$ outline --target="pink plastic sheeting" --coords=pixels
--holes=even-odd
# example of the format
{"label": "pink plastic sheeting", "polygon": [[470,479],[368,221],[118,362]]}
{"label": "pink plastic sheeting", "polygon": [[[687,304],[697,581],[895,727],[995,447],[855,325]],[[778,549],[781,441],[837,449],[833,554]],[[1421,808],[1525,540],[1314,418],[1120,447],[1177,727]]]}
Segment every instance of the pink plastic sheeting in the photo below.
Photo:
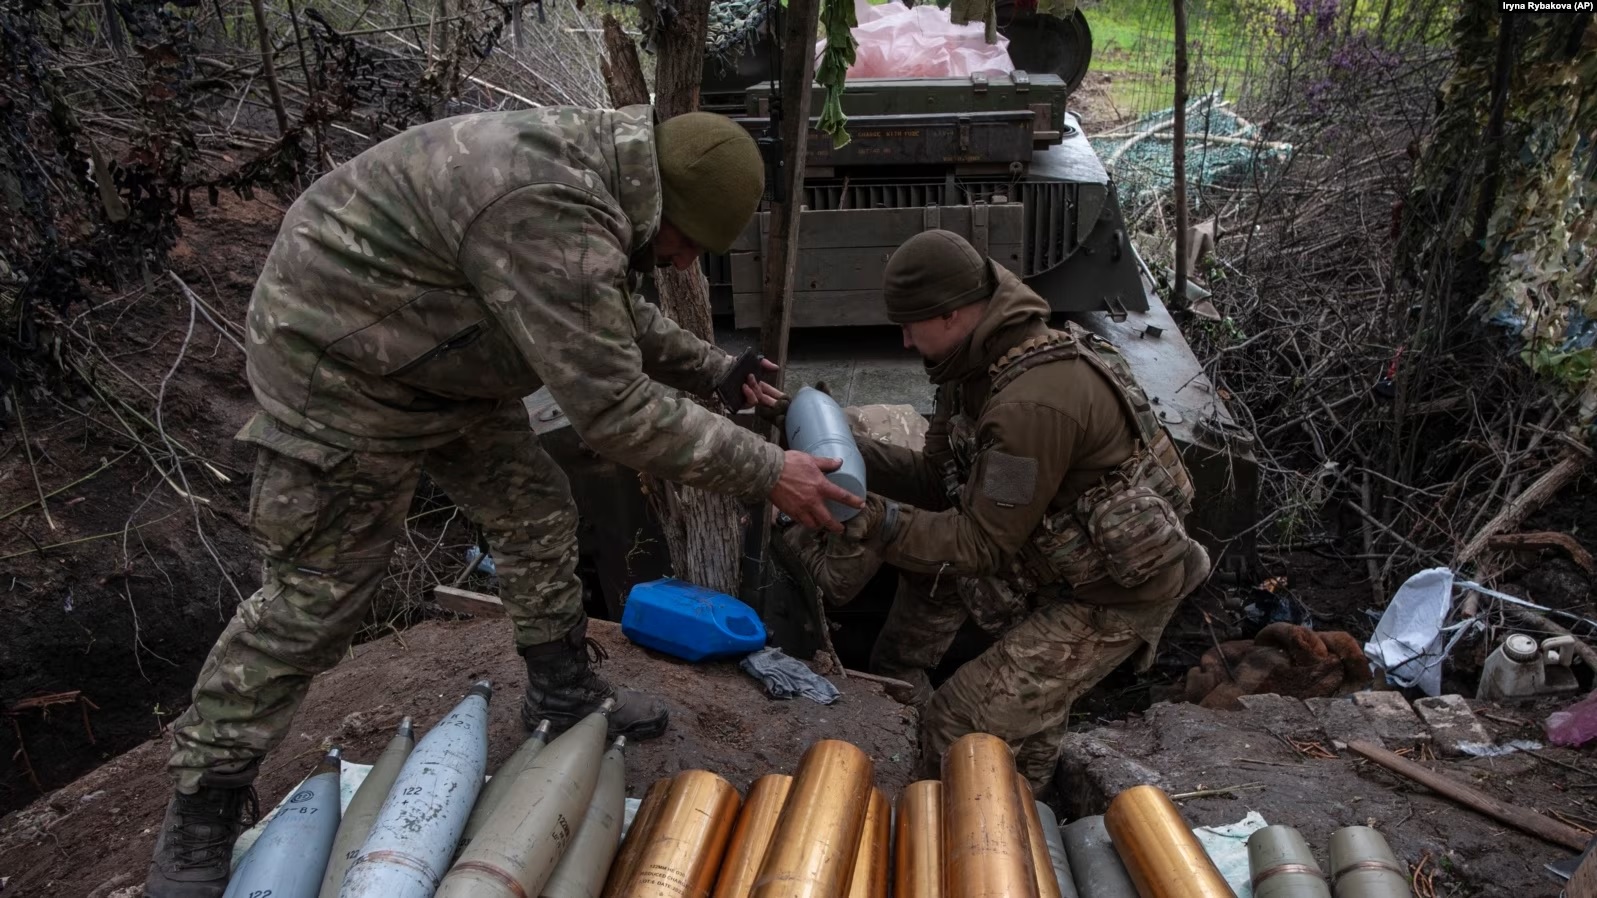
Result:
{"label": "pink plastic sheeting", "polygon": [[[978,73],[994,76],[1008,74],[1015,70],[1007,52],[1008,39],[1000,35],[996,44],[986,44],[982,22],[958,26],[952,24],[949,13],[928,0],[914,7],[907,7],[897,0],[874,6],[865,0],[854,0],[858,26],[852,30],[858,45],[855,63],[847,70],[847,78],[963,77]],[[825,46],[825,40],[817,44],[817,59]]]}

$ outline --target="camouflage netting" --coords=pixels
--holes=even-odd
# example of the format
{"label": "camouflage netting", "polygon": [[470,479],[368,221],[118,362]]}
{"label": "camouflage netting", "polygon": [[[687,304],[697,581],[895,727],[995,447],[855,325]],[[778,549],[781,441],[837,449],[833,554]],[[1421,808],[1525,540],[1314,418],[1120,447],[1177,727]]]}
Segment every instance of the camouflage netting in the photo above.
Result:
{"label": "camouflage netting", "polygon": [[725,67],[732,68],[741,55],[751,50],[760,37],[777,0],[722,0],[712,4],[709,19],[706,49],[709,56]]}
{"label": "camouflage netting", "polygon": [[[1597,419],[1597,250],[1597,31],[1577,16],[1543,15],[1515,16],[1516,59],[1507,84],[1502,146],[1518,150],[1504,153],[1498,167],[1496,196],[1480,197],[1482,185],[1491,183],[1479,148],[1490,117],[1501,16],[1491,7],[1466,3],[1453,30],[1459,64],[1442,93],[1441,113],[1406,205],[1414,217],[1401,249],[1410,258],[1435,258],[1439,247],[1454,246],[1467,256],[1478,246],[1486,280],[1474,310],[1515,335],[1522,360],[1537,374],[1579,396],[1579,425],[1591,428]],[[1476,209],[1489,208],[1483,238],[1476,244]],[[1466,214],[1439,217],[1436,210],[1450,209],[1462,195]],[[1408,273],[1417,280],[1428,276],[1424,269]]]}
{"label": "camouflage netting", "polygon": [[[1203,186],[1247,176],[1257,167],[1284,163],[1293,151],[1289,144],[1261,140],[1257,127],[1234,112],[1216,91],[1188,102],[1186,122],[1186,176],[1188,185]],[[1173,129],[1174,107],[1151,114],[1106,134],[1089,137],[1090,143],[1113,175],[1121,202],[1131,211],[1166,197],[1173,185]]]}

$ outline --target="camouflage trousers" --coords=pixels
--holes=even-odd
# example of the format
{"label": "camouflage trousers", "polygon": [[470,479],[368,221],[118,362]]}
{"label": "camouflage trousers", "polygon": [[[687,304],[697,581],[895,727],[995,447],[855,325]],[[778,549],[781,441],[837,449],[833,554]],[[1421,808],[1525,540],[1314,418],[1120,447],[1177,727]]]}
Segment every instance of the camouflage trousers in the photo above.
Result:
{"label": "camouflage trousers", "polygon": [[249,510],[252,538],[263,560],[262,587],[238,607],[205,661],[192,694],[192,703],[173,725],[174,749],[168,767],[181,791],[194,791],[206,770],[246,770],[283,740],[314,675],[333,666],[347,650],[385,576],[423,470],[487,535],[518,649],[554,641],[585,623],[577,565],[577,513],[564,472],[540,446],[519,401],[438,448],[425,452],[392,454],[352,451],[330,446],[282,428],[261,414],[238,437],[259,446]]}
{"label": "camouflage trousers", "polygon": [[[1105,580],[1074,591],[1069,598],[1036,602],[1019,600],[992,579],[932,575],[901,571],[896,595],[870,658],[871,672],[911,683],[911,694],[900,697],[920,708],[920,776],[936,779],[942,755],[955,740],[971,732],[987,732],[1005,739],[1015,754],[1018,769],[1037,791],[1051,783],[1072,704],[1126,660],[1151,647],[1150,631],[1157,632],[1180,601],[1208,572],[1208,557],[1200,545],[1190,540],[1187,559],[1167,566],[1148,581],[1131,590]],[[818,536],[795,527],[783,534],[787,556],[800,566],[831,606],[851,601],[883,564],[877,552],[846,540]],[[929,678],[968,619],[997,640],[934,690]]]}

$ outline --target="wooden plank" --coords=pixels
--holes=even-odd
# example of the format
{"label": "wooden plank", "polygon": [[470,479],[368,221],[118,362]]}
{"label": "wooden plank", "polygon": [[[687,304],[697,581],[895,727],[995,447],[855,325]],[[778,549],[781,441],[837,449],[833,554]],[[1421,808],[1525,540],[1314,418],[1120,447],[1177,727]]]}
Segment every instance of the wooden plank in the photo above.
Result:
{"label": "wooden plank", "polygon": [[494,596],[448,586],[441,585],[434,587],[434,601],[441,607],[454,612],[483,617],[503,617],[507,616],[501,600]]}
{"label": "wooden plank", "polygon": [[1585,849],[1588,839],[1587,835],[1574,828],[1527,809],[1500,801],[1473,788],[1368,742],[1354,741],[1348,744],[1349,750],[1389,770],[1423,785],[1440,795],[1477,812],[1549,842],[1578,851]]}
{"label": "wooden plank", "polygon": [[[889,325],[879,288],[868,290],[840,291],[809,291],[796,296],[790,326],[800,327]],[[733,296],[735,328],[755,327],[762,318],[762,296],[757,293],[738,293]]]}

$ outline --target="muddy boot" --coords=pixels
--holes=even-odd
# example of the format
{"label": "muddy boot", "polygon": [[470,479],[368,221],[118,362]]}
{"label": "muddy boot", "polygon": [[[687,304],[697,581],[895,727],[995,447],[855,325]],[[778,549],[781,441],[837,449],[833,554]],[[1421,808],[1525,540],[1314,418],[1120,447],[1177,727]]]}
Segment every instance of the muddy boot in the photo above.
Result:
{"label": "muddy boot", "polygon": [[552,734],[559,734],[596,710],[606,698],[614,698],[615,706],[608,716],[609,737],[624,736],[630,741],[648,740],[662,735],[668,724],[668,710],[660,701],[646,694],[612,686],[593,671],[592,664],[607,657],[599,643],[585,637],[585,623],[575,628],[563,639],[521,650],[528,670],[528,686],[522,710],[523,721],[530,731],[544,718],[550,721]]}
{"label": "muddy boot", "polygon": [[234,772],[210,771],[203,775],[200,788],[191,795],[175,791],[163,821],[145,886],[145,898],[221,898],[228,883],[233,844],[244,828],[246,808],[252,819],[258,817],[258,807],[252,785],[257,765],[252,763],[243,770]]}

